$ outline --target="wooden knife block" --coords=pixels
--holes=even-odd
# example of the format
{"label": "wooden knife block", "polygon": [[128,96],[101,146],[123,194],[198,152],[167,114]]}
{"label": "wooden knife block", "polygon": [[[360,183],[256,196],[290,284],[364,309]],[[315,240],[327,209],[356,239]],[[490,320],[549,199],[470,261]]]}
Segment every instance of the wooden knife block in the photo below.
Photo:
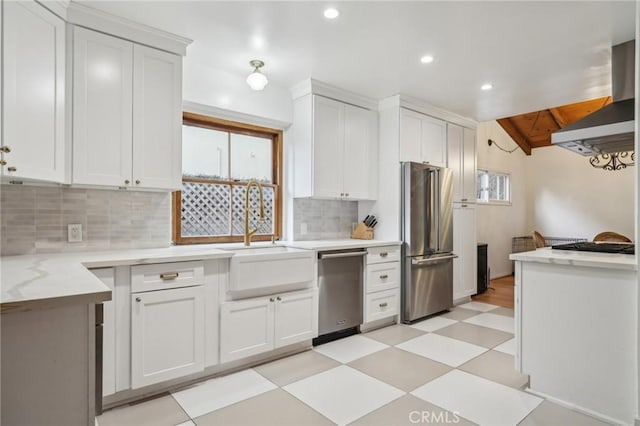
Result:
{"label": "wooden knife block", "polygon": [[367,226],[362,222],[360,222],[355,230],[351,235],[352,240],[353,239],[357,239],[372,240],[374,236],[373,228],[371,228]]}

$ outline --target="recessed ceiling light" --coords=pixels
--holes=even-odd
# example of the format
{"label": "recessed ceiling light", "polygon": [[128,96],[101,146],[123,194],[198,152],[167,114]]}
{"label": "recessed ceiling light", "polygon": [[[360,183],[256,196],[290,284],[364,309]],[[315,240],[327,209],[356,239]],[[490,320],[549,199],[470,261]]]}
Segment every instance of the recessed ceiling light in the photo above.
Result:
{"label": "recessed ceiling light", "polygon": [[420,58],[421,63],[425,64],[433,62],[434,59],[433,56],[429,55],[426,55]]}
{"label": "recessed ceiling light", "polygon": [[337,9],[333,8],[329,8],[325,10],[324,13],[325,18],[330,19],[334,19],[338,17],[339,16],[339,12]]}
{"label": "recessed ceiling light", "polygon": [[492,89],[493,87],[494,86],[490,83],[486,83],[481,86],[481,90],[487,91]]}

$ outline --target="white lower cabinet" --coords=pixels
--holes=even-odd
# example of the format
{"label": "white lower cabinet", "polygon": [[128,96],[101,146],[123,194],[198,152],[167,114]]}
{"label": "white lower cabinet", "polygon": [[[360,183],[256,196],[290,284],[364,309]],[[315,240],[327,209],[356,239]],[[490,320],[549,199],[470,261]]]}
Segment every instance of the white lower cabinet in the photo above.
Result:
{"label": "white lower cabinet", "polygon": [[205,294],[203,286],[190,287],[131,294],[132,350],[131,359],[132,385],[133,389],[199,372],[204,370],[205,348]]}
{"label": "white lower cabinet", "polygon": [[393,289],[367,294],[365,297],[365,322],[370,322],[397,315],[399,312],[399,288],[397,289]]}
{"label": "white lower cabinet", "polygon": [[251,299],[225,302],[220,305],[220,361],[224,363],[248,357],[291,344],[311,339],[317,336],[318,297],[316,288],[307,290]]}
{"label": "white lower cabinet", "polygon": [[453,270],[453,297],[454,301],[473,295],[477,292],[477,248],[476,225],[476,208],[475,204],[464,204],[454,203],[453,208],[453,251],[458,257],[454,259]]}
{"label": "white lower cabinet", "polygon": [[366,271],[365,291],[364,300],[364,322],[368,323],[382,319],[392,317],[398,315],[400,311],[400,246],[386,246],[382,247],[368,248]]}

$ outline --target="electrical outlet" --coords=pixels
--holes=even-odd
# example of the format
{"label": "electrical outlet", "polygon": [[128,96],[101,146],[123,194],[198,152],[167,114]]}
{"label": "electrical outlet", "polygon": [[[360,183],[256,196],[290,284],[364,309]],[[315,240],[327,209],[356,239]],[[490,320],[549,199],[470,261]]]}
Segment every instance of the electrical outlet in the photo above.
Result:
{"label": "electrical outlet", "polygon": [[303,235],[304,235],[308,233],[308,230],[307,223],[304,223],[304,222],[300,224],[300,234]]}
{"label": "electrical outlet", "polygon": [[82,224],[68,224],[68,242],[81,242],[82,240]]}

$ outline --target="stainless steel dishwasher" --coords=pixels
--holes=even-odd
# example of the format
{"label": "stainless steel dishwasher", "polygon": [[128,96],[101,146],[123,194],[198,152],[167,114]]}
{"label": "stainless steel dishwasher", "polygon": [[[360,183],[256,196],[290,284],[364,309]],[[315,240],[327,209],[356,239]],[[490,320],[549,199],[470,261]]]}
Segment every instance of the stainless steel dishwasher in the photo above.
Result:
{"label": "stainless steel dishwasher", "polygon": [[344,250],[318,252],[319,317],[318,328],[320,338],[314,339],[314,344],[322,343],[351,334],[355,334],[363,321],[363,293],[364,257],[367,252],[363,249]]}

